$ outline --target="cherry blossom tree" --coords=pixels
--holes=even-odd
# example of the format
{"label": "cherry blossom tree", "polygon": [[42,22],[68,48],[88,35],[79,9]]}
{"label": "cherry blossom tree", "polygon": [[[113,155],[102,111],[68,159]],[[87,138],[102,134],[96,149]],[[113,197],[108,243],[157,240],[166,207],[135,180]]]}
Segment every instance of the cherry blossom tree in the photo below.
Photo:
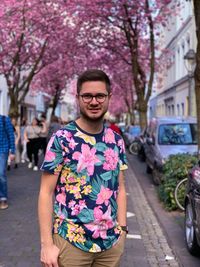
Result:
{"label": "cherry blossom tree", "polygon": [[61,56],[66,54],[74,45],[76,33],[75,26],[71,23],[70,18],[66,11],[66,7],[61,0],[0,0],[0,73],[5,78],[10,98],[10,109],[9,114],[13,116],[18,116],[19,104],[23,103],[25,97],[29,89],[34,76],[40,72],[43,68],[56,62]]}
{"label": "cherry blossom tree", "polygon": [[156,36],[159,36],[160,24],[164,27],[168,25],[166,22],[168,17],[175,14],[178,4],[171,0],[157,0],[153,1],[147,0],[136,1],[124,0],[119,1],[111,0],[102,1],[98,0],[86,0],[81,2],[77,0],[77,2],[74,6],[79,17],[84,23],[82,26],[82,34],[85,35],[91,48],[98,49],[103,48],[107,50],[112,54],[117,54],[121,61],[125,62],[130,67],[132,79],[134,86],[134,91],[137,96],[137,103],[135,104],[140,116],[140,124],[142,128],[146,126],[147,122],[147,108],[149,99],[151,95],[156,67],[158,58],[155,52],[159,45]]}

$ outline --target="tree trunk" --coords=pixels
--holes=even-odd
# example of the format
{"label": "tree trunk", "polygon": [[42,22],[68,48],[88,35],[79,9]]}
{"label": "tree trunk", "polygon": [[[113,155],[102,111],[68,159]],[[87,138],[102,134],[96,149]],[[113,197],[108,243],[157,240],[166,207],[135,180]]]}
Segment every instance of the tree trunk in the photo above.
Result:
{"label": "tree trunk", "polygon": [[11,89],[10,91],[9,89],[10,103],[9,112],[9,116],[12,117],[18,118],[19,116],[19,111],[18,102],[17,98],[18,99],[13,92],[13,89]]}
{"label": "tree trunk", "polygon": [[198,128],[197,126],[198,146],[198,157],[200,160],[200,1],[198,0],[193,0],[194,6],[194,10],[196,26],[197,45],[196,56],[196,67],[194,75],[195,83],[196,105],[197,109],[197,122]]}

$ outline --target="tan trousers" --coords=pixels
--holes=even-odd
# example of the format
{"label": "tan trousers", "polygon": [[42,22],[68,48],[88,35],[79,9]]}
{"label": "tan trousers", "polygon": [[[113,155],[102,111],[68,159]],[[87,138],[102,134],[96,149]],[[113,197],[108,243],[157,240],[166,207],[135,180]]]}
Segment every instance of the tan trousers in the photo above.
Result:
{"label": "tan trousers", "polygon": [[119,267],[121,255],[123,254],[126,234],[124,233],[123,233],[120,239],[115,246],[105,251],[95,253],[85,252],[80,249],[79,249],[72,245],[57,234],[53,235],[54,244],[60,249],[59,260],[58,258],[59,267]]}

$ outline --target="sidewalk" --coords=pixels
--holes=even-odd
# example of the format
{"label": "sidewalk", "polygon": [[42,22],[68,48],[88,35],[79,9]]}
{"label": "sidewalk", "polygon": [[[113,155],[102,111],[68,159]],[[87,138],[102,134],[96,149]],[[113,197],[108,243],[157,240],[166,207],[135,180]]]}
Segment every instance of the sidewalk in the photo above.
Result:
{"label": "sidewalk", "polygon": [[[39,248],[40,250],[37,214],[37,200],[41,173],[32,171],[27,168],[25,163],[17,169],[8,172],[9,182],[9,209],[0,212],[0,267],[37,267],[41,266],[39,259]],[[164,267],[168,266],[177,267],[179,266],[167,242],[155,216],[152,211],[131,168],[130,167],[126,174],[128,197],[128,217],[129,233],[126,244],[125,251],[122,261],[121,267],[140,267],[159,266]]]}

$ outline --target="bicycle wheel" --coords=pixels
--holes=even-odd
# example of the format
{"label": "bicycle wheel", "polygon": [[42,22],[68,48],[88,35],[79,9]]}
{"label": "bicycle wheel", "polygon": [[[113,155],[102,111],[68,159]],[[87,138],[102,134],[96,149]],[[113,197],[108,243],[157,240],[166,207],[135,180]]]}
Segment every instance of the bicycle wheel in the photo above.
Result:
{"label": "bicycle wheel", "polygon": [[187,180],[189,179],[185,178],[179,182],[176,186],[174,194],[175,200],[178,207],[180,209],[183,211],[185,210],[184,205],[184,199],[186,190]]}
{"label": "bicycle wheel", "polygon": [[130,144],[129,148],[129,152],[134,155],[138,155],[139,147],[138,141],[134,141]]}

